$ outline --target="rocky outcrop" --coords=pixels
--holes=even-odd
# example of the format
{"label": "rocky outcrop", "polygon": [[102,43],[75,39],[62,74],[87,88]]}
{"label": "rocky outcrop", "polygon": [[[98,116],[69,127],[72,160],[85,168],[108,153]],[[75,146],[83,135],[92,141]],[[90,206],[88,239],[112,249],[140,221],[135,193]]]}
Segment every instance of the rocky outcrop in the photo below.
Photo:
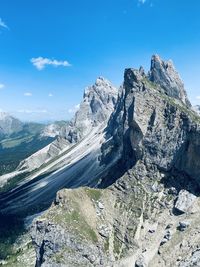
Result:
{"label": "rocky outcrop", "polygon": [[96,81],[94,85],[86,88],[84,93],[83,100],[80,105],[79,110],[76,112],[75,117],[71,123],[66,129],[66,138],[70,143],[77,142],[89,133],[95,127],[97,127],[103,123],[104,124],[106,123],[114,109],[116,103],[117,97],[117,89],[107,80],[100,76]]}
{"label": "rocky outcrop", "polygon": [[[147,76],[142,75],[139,71],[132,69],[126,69],[124,77],[124,84],[121,90],[121,94],[114,112],[108,124],[108,137],[112,136],[102,147],[103,156],[101,161],[106,162],[108,158],[112,158],[115,152],[119,157],[121,168],[128,169],[134,165],[139,160],[143,160],[145,165],[150,167],[153,165],[160,170],[164,172],[169,172],[175,168],[186,173],[190,176],[197,180],[199,176],[199,160],[200,156],[198,147],[200,130],[199,125],[200,120],[193,110],[186,106],[180,98],[179,100],[160,91],[160,82],[156,83],[152,83]],[[177,87],[174,91],[178,90]]]}
{"label": "rocky outcrop", "polygon": [[44,129],[41,134],[41,136],[47,137],[51,137],[54,138],[58,136],[64,136],[66,127],[68,126],[68,122],[64,121],[57,121],[55,122],[50,124],[45,127],[44,128]]}
{"label": "rocky outcrop", "polygon": [[175,208],[179,211],[184,213],[187,212],[191,211],[192,207],[193,207],[194,203],[196,200],[196,196],[195,196],[187,191],[185,190],[181,190],[178,195],[177,202],[176,200]]}
{"label": "rocky outcrop", "polygon": [[149,77],[151,81],[159,85],[164,93],[169,96],[180,100],[185,104],[188,106],[192,106],[191,105],[187,97],[186,91],[185,91],[183,82],[182,81],[171,60],[167,61],[163,61],[158,55],[154,55],[152,58],[151,63],[151,68],[149,73]]}

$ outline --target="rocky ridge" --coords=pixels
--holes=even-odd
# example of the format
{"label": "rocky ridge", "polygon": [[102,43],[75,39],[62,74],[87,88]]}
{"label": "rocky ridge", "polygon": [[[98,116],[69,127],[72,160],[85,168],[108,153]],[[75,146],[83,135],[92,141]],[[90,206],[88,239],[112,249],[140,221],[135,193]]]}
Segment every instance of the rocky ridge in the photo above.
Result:
{"label": "rocky ridge", "polygon": [[[182,82],[171,61],[167,62],[163,61],[156,55],[152,57],[150,72],[146,75],[143,69],[125,69],[124,82],[120,90],[114,110],[111,115],[104,130],[105,138],[101,145],[101,151],[99,167],[104,167],[104,171],[99,174],[98,188],[83,187],[76,189],[64,189],[58,192],[55,200],[51,207],[39,217],[35,219],[30,231],[36,254],[35,266],[64,266],[68,267],[75,266],[149,267],[194,266],[200,264],[199,249],[199,237],[200,229],[199,225],[200,205],[199,200],[200,172],[200,116],[192,109]],[[81,113],[80,128],[90,124],[90,116]],[[101,113],[95,112],[92,117],[94,123],[91,127],[96,126],[96,117],[99,122],[106,120]],[[74,131],[69,135],[72,142],[81,137],[82,131]],[[86,113],[91,107],[87,102],[82,106]],[[86,91],[87,98],[93,99],[93,92]],[[112,91],[108,99],[112,99]],[[76,118],[74,123],[80,123]]]}
{"label": "rocky ridge", "polygon": [[86,88],[84,92],[83,100],[80,105],[79,109],[76,113],[74,118],[71,123],[66,129],[66,138],[70,143],[74,143],[79,141],[90,132],[94,127],[98,127],[101,123],[106,124],[110,116],[114,109],[116,103],[117,97],[117,90],[109,81],[102,77],[98,77],[94,85]]}

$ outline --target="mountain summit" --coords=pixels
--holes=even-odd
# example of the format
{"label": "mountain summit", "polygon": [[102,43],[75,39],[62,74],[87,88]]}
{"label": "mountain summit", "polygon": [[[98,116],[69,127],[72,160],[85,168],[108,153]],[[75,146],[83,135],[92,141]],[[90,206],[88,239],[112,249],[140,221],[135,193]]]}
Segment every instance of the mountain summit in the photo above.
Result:
{"label": "mountain summit", "polygon": [[98,77],[94,85],[87,87],[84,92],[83,100],[80,104],[78,111],[76,112],[75,117],[72,123],[71,128],[68,133],[66,129],[67,138],[70,142],[79,140],[88,133],[95,127],[97,127],[103,123],[104,124],[109,119],[110,115],[114,109],[116,103],[117,97],[117,90],[109,81],[102,77]]}
{"label": "mountain summit", "polygon": [[149,73],[149,77],[151,81],[156,83],[156,84],[160,85],[161,88],[166,95],[179,99],[185,104],[188,106],[192,106],[191,105],[188,99],[187,94],[184,88],[184,85],[180,77],[173,64],[172,60],[167,61],[163,61],[158,55],[153,55],[151,61],[151,68]]}

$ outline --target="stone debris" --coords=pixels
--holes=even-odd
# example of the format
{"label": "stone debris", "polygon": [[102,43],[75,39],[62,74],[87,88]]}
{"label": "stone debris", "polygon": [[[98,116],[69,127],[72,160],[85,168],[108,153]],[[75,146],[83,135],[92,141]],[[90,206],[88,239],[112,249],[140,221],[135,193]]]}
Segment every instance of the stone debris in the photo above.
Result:
{"label": "stone debris", "polygon": [[176,200],[175,207],[176,209],[181,212],[186,213],[190,211],[196,199],[196,196],[189,192],[185,190],[181,190],[178,195],[177,202]]}
{"label": "stone debris", "polygon": [[178,230],[183,231],[185,231],[190,225],[190,223],[186,221],[183,221],[179,222]]}

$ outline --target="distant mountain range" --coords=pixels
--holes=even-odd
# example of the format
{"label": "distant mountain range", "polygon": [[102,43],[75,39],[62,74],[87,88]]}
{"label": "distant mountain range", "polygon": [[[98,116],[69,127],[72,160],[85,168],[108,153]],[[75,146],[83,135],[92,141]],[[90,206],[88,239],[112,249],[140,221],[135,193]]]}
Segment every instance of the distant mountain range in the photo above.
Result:
{"label": "distant mountain range", "polygon": [[18,166],[21,161],[52,142],[62,131],[62,127],[67,125],[67,122],[62,121],[47,125],[43,124],[30,122],[31,123],[23,123],[18,119],[4,112],[0,112],[0,163],[0,175],[13,170]]}
{"label": "distant mountain range", "polygon": [[23,130],[23,123],[19,120],[9,115],[8,113],[4,112],[0,112],[0,137],[3,138],[3,137],[11,135],[11,134],[19,132]]}

